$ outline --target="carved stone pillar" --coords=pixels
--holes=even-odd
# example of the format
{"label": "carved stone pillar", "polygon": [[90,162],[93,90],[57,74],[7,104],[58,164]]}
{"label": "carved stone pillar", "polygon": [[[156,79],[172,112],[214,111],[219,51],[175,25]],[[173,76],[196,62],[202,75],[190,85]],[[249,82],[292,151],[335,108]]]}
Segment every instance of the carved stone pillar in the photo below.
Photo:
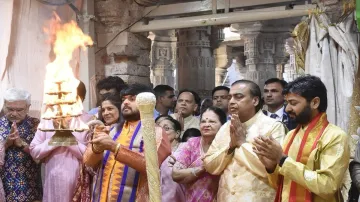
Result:
{"label": "carved stone pillar", "polygon": [[244,51],[246,58],[246,79],[251,80],[258,84],[263,89],[264,84],[267,79],[277,77],[277,64],[282,64],[285,59],[284,46],[285,40],[289,35],[289,26],[281,25],[282,21],[268,21],[266,22],[254,22],[237,24],[233,24],[231,28],[238,30],[242,39],[244,40]]}
{"label": "carved stone pillar", "polygon": [[281,64],[277,64],[276,67],[276,77],[279,79],[283,79],[283,71],[284,73],[283,69],[283,65]]}
{"label": "carved stone pillar", "polygon": [[179,90],[187,88],[198,92],[201,97],[206,97],[211,95],[211,91],[215,85],[215,80],[214,59],[211,47],[210,38],[211,31],[210,27],[199,27],[197,28],[192,28],[182,29],[178,30],[178,71],[177,69],[178,88]]}
{"label": "carved stone pillar", "polygon": [[246,60],[245,64],[247,68],[246,79],[251,80],[258,84],[262,88],[264,84],[267,79],[276,77],[276,71],[274,59],[273,57],[275,53],[275,39],[273,35],[269,34],[265,34],[258,32],[253,32],[251,33],[243,34],[241,38],[244,38],[244,52],[247,59]]}
{"label": "carved stone pillar", "polygon": [[149,37],[152,41],[152,46],[150,58],[151,62],[150,69],[151,67],[151,75],[150,79],[154,86],[161,84],[169,85],[174,88],[175,86],[175,81],[174,72],[176,68],[176,46],[177,40],[175,30],[167,30],[165,31],[159,31],[151,32]]}
{"label": "carved stone pillar", "polygon": [[95,27],[97,35],[97,47],[99,49],[96,54],[96,69],[104,69],[105,76],[118,76],[128,83],[140,83],[150,85],[150,57],[151,42],[147,37],[148,33],[132,33],[125,31],[118,35],[118,33],[128,27],[132,23],[141,18],[144,7],[140,6],[134,1],[126,0],[122,1],[114,0],[109,0],[105,1],[95,1],[95,13],[99,21],[98,23],[95,23]]}
{"label": "carved stone pillar", "polygon": [[231,54],[231,47],[227,45],[223,44],[222,43],[219,47],[214,50],[215,64],[215,86],[221,86],[224,80],[228,69],[232,63],[231,57],[230,52]]}

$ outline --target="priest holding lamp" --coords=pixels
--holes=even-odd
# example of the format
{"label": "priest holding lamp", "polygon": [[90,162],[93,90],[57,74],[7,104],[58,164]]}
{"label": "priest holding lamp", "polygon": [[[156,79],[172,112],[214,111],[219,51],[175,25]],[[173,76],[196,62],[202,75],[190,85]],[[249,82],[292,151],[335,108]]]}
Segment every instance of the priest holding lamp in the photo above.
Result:
{"label": "priest holding lamp", "polygon": [[342,201],[341,191],[342,183],[345,173],[348,167],[350,153],[349,148],[349,138],[347,134],[338,127],[328,122],[326,114],[327,104],[327,91],[325,86],[319,78],[314,76],[305,76],[298,78],[292,82],[284,89],[284,93],[287,103],[286,112],[299,124],[297,128],[289,132],[282,147],[273,137],[260,137],[256,138],[253,144],[253,150],[266,168],[270,182],[277,190],[275,202],[333,202]]}

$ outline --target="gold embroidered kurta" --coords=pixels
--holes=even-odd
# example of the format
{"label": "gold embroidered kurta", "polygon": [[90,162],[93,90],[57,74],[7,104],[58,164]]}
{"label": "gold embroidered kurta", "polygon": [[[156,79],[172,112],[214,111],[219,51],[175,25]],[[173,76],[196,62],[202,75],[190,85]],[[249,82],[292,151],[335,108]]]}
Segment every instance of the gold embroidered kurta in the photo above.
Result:
{"label": "gold embroidered kurta", "polygon": [[[117,155],[111,152],[105,151],[104,154],[97,154],[93,152],[91,144],[89,144],[83,158],[84,164],[98,170],[92,196],[92,202],[99,202],[133,201],[145,202],[149,201],[148,185],[146,175],[146,167],[143,146],[142,138],[143,132],[140,128],[140,121],[132,122],[125,121],[121,132],[115,130],[109,134],[116,142],[122,144]],[[158,160],[160,164],[171,154],[171,146],[166,133],[160,127],[156,127],[156,137],[158,153]]]}
{"label": "gold embroidered kurta", "polygon": [[[310,152],[310,150],[316,138],[315,135],[309,135],[304,148],[304,152],[309,152],[307,162],[306,164],[296,161],[302,139],[307,128],[300,128],[293,141],[289,149],[288,157],[284,162],[282,167],[277,167],[274,173],[269,175],[269,179],[272,185],[277,189],[279,181],[278,180],[280,175],[284,175],[283,187],[281,197],[281,202],[286,202],[290,201],[290,185],[293,180],[296,184],[296,191],[292,201],[301,202],[305,202],[305,190],[312,192],[312,202],[335,202],[340,201],[341,195],[339,191],[342,185],[343,179],[349,163],[349,139],[347,134],[341,129],[333,124],[329,124],[325,129],[317,144],[316,148]],[[283,146],[285,149],[294,130],[289,132]]]}
{"label": "gold embroidered kurta", "polygon": [[229,148],[230,138],[230,120],[222,126],[211,145],[204,159],[204,165],[207,171],[208,172],[215,175],[221,175],[217,198],[218,202],[230,202],[234,201],[257,202],[273,202],[275,195],[275,191],[269,184],[267,177],[267,173],[265,168],[253,151],[251,142],[253,142],[254,138],[260,136],[273,136],[278,142],[282,143],[285,136],[285,128],[283,124],[263,114],[260,110],[255,116],[246,122],[245,122],[247,134],[246,142],[239,148],[235,149],[234,154],[230,155],[227,154]]}

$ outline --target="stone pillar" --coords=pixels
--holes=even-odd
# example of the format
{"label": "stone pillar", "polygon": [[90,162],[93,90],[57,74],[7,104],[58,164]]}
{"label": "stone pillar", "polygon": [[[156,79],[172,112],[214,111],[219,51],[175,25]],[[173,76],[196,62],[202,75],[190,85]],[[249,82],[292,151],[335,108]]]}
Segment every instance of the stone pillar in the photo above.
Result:
{"label": "stone pillar", "polygon": [[227,73],[227,69],[229,68],[232,63],[231,57],[230,52],[231,54],[231,47],[227,45],[223,44],[222,43],[219,47],[214,50],[215,66],[215,86],[218,86],[222,85],[224,80]]}
{"label": "stone pillar", "polygon": [[164,31],[156,31],[150,33],[149,37],[152,41],[150,58],[151,62],[150,66],[151,72],[151,76],[150,78],[153,85],[154,86],[161,84],[169,85],[175,89],[175,81],[174,72],[176,68],[176,46],[177,40],[175,30],[168,30]]}
{"label": "stone pillar", "polygon": [[150,85],[150,57],[151,42],[147,37],[148,33],[131,33],[127,31],[119,32],[125,29],[131,24],[142,17],[142,12],[144,8],[132,0],[125,0],[121,1],[115,0],[108,0],[106,1],[95,1],[95,10],[98,21],[96,24],[97,40],[97,46],[98,48],[96,56],[97,64],[99,68],[104,69],[105,76],[118,76],[128,83],[140,83]]}
{"label": "stone pillar", "polygon": [[285,32],[286,33],[280,33],[276,35],[275,44],[275,52],[274,59],[276,66],[276,72],[277,78],[282,79],[283,79],[284,67],[284,65],[287,59],[286,55],[287,55],[286,51],[285,50],[285,44],[286,38],[290,37],[289,33]]}
{"label": "stone pillar", "polygon": [[265,34],[258,32],[252,32],[242,35],[242,38],[244,38],[244,51],[246,58],[246,68],[247,66],[246,78],[255,82],[262,88],[264,84],[267,79],[276,77],[276,70],[273,56],[275,52],[275,41],[274,36],[269,34]]}
{"label": "stone pillar", "polygon": [[283,65],[281,64],[277,64],[276,67],[276,77],[279,79],[283,79],[283,71],[284,73],[283,69]]}
{"label": "stone pillar", "polygon": [[244,53],[246,57],[246,79],[251,80],[258,84],[263,89],[264,84],[267,79],[277,77],[276,65],[283,61],[285,56],[284,53],[284,41],[289,32],[286,30],[289,28],[283,25],[278,25],[279,23],[274,25],[273,20],[265,23],[256,22],[254,23],[246,23],[236,24],[232,25],[232,28],[237,29],[242,37],[240,38],[244,40]]}
{"label": "stone pillar", "polygon": [[182,29],[178,30],[178,68],[177,72],[178,86],[178,90],[185,89],[185,88],[194,90],[194,91],[198,92],[201,97],[206,97],[211,95],[211,91],[215,86],[215,80],[214,59],[210,41],[211,27],[199,27],[197,28],[192,28]]}

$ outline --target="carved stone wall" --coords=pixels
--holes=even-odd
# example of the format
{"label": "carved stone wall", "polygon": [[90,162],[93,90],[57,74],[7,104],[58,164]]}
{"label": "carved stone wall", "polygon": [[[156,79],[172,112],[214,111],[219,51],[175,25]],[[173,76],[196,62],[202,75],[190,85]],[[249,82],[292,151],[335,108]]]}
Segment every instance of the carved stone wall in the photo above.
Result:
{"label": "carved stone wall", "polygon": [[198,92],[201,97],[206,97],[211,95],[211,91],[215,86],[215,80],[214,59],[211,46],[210,33],[211,35],[211,27],[199,27],[197,28],[182,29],[178,30],[178,57],[177,61],[178,65],[177,76],[178,82],[177,82],[179,90],[187,88]]}
{"label": "carved stone wall", "polygon": [[[120,1],[116,0],[106,0],[108,1],[95,0],[95,11],[98,21],[95,26],[97,37],[97,44],[98,50],[103,47],[103,50],[96,52],[96,66],[97,72],[103,72],[99,69],[104,69],[104,76],[118,76],[128,83],[140,83],[150,85],[150,71],[149,67],[150,63],[150,57],[151,42],[147,37],[148,33],[131,33],[127,31],[119,32],[125,29],[132,23],[141,18],[143,8],[137,4],[132,0],[124,0]],[[113,39],[112,43],[108,43]]]}
{"label": "carved stone wall", "polygon": [[279,64],[283,64],[286,59],[286,53],[284,47],[285,41],[290,35],[290,30],[289,26],[285,26],[273,25],[274,21],[270,21],[265,23],[261,22],[236,24],[232,25],[232,28],[237,29],[242,37],[240,38],[244,40],[244,53],[246,57],[246,61],[245,64],[247,69],[245,79],[251,80],[255,82],[263,89],[264,84],[267,79],[277,77],[277,68],[279,72],[279,70],[276,66]]}
{"label": "carved stone wall", "polygon": [[161,31],[151,32],[149,37],[152,41],[151,52],[150,56],[151,62],[150,66],[151,70],[151,74],[150,78],[153,85],[154,86],[161,84],[172,86],[174,89],[176,86],[174,72],[176,68],[176,45],[177,41],[176,34],[175,30],[171,30],[167,31]]}

